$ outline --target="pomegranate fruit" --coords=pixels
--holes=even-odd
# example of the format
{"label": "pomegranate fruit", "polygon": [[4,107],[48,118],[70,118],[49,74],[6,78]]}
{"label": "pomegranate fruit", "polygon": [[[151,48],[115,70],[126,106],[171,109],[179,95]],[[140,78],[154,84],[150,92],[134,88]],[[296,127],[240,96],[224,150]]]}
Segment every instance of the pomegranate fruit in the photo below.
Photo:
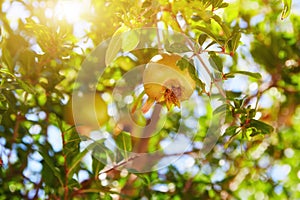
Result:
{"label": "pomegranate fruit", "polygon": [[196,84],[194,80],[191,76],[187,68],[181,70],[177,65],[177,61],[183,58],[176,54],[162,53],[164,54],[155,55],[147,65],[143,75],[143,80],[144,90],[148,97],[147,101],[142,108],[142,110],[145,114],[155,102],[160,103],[165,103],[169,110],[173,105],[180,107],[180,102],[189,99],[193,92],[196,86]]}

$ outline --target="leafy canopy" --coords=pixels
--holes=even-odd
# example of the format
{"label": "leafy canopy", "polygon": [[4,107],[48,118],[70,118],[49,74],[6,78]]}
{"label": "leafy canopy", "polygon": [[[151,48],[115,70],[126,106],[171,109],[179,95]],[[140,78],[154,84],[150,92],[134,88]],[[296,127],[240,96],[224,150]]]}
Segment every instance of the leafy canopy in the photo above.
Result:
{"label": "leafy canopy", "polygon": [[[126,1],[92,0],[88,2],[78,1],[8,1],[0,2],[1,41],[0,86],[0,199],[195,199],[300,199],[299,141],[300,137],[300,74],[300,28],[299,3],[290,0],[276,1],[249,0],[237,1],[208,0],[198,1],[168,1],[164,0]],[[120,81],[132,70],[138,70],[160,51],[182,53],[186,56],[176,64],[182,69],[187,69],[196,83],[195,97],[198,101],[185,103],[186,116],[176,108],[166,112],[155,107],[153,113],[162,112],[161,121],[142,114],[139,110],[145,98],[144,93],[135,92],[137,88],[133,88],[126,99],[115,103],[114,89],[124,87]],[[72,92],[83,89],[94,91],[103,98],[108,110],[121,105],[136,106],[134,117],[135,123],[144,126],[156,120],[159,131],[149,139],[142,139],[135,135],[129,120],[120,121],[108,120],[97,130],[91,133],[89,127],[78,127],[67,122],[64,115],[72,97]],[[215,132],[216,144],[204,155],[203,143],[209,130]],[[189,147],[181,151],[177,162],[173,162],[178,153],[178,149],[165,150],[164,145],[171,142],[179,149],[187,142]],[[164,162],[172,164],[159,170],[150,170],[139,173],[138,167],[154,167]],[[130,152],[156,152],[160,154],[152,154],[152,159],[144,160]],[[195,59],[199,61],[204,54],[207,59],[206,64],[209,70],[194,64]],[[106,57],[102,61],[96,56],[103,53],[99,45],[106,40]],[[97,63],[89,66],[90,73],[80,73],[85,63]],[[210,104],[213,97],[223,103],[214,108]],[[100,62],[108,65],[100,76],[98,71]],[[93,133],[105,135],[91,142],[90,138]],[[218,129],[210,129],[211,125],[221,123]],[[152,128],[145,128],[144,134],[151,134]],[[155,30],[144,36],[142,30]],[[201,75],[206,73],[209,81],[205,81]],[[222,116],[223,121],[216,120],[215,116]],[[180,134],[178,130],[185,130],[186,134]],[[82,82],[76,81],[79,74]],[[136,48],[142,43],[144,48]],[[188,41],[194,41],[192,47]]]}

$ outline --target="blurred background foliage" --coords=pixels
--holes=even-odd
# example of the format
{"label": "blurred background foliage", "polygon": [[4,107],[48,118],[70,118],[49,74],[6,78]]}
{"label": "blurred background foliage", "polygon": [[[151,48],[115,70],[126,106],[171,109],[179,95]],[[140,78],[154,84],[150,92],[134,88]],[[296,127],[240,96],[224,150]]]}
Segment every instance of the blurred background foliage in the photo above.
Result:
{"label": "blurred background foliage", "polygon": [[[300,199],[300,193],[300,124],[300,15],[300,6],[299,2],[258,0],[224,1],[220,0],[186,1],[157,0],[153,1],[97,0],[82,1],[2,0],[0,4],[0,23],[1,27],[0,44],[1,66],[0,73],[0,199],[181,199]],[[123,167],[130,158],[123,152],[116,152],[107,145],[107,140],[113,141],[120,149],[129,150],[140,141],[127,133],[131,131],[125,122],[120,122],[124,131],[118,135],[110,134],[116,132],[112,119],[102,122],[101,132],[107,135],[96,142],[91,151],[82,147],[82,140],[77,133],[83,130],[75,128],[64,116],[71,99],[72,91],[79,87],[75,81],[84,59],[102,42],[117,32],[147,27],[158,27],[186,34],[196,41],[201,46],[200,53],[208,53],[216,71],[220,73],[227,99],[226,104],[219,107],[215,112],[225,112],[226,118],[216,145],[206,156],[200,157],[204,138],[210,122],[212,110],[205,100],[209,99],[210,94],[198,81],[199,98],[203,99],[203,113],[196,113],[188,118],[194,120],[201,128],[194,136],[179,134],[177,138],[179,147],[184,142],[192,144],[176,162],[164,168],[146,173],[135,173]],[[117,81],[127,72],[137,66],[145,64],[157,53],[157,45],[150,49],[132,50],[119,56],[104,72],[95,88],[102,96],[108,108],[101,108],[101,112],[107,112],[111,117],[112,93]],[[175,109],[165,113],[165,122],[160,132],[151,138],[145,149],[150,152],[163,147],[164,142],[173,141],[180,122],[180,112]],[[173,150],[170,154],[160,157],[159,161],[165,162],[178,152]],[[147,119],[137,112],[137,123],[146,124]],[[104,165],[108,159],[116,164],[116,168]],[[188,130],[194,130],[187,119],[184,123]],[[191,111],[196,108],[194,104],[188,104],[187,109]],[[86,74],[88,79],[96,74]]]}

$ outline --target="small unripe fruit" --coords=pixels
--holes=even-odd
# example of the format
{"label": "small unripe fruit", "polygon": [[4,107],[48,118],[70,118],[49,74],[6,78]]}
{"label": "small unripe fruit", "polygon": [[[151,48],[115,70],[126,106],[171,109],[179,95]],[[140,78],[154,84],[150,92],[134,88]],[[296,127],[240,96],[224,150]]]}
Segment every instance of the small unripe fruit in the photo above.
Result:
{"label": "small unripe fruit", "polygon": [[99,94],[95,93],[86,93],[88,94],[77,95],[70,98],[68,103],[65,107],[64,112],[64,119],[68,124],[76,126],[76,130],[81,134],[86,135],[89,131],[97,129],[108,121],[109,117],[107,111],[107,106],[106,104]]}

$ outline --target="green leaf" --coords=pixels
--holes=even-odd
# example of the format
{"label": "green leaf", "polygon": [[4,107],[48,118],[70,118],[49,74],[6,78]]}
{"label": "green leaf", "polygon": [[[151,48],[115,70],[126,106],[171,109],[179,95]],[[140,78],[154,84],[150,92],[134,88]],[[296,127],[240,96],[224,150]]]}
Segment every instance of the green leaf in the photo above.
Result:
{"label": "green leaf", "polygon": [[2,114],[6,112],[8,110],[9,106],[6,98],[5,95],[0,93],[0,114]]}
{"label": "green leaf", "polygon": [[52,171],[54,176],[57,177],[58,180],[62,187],[63,186],[64,186],[61,175],[60,174],[59,169],[55,167],[54,162],[48,154],[42,150],[37,151],[39,152],[48,166]]}
{"label": "green leaf", "polygon": [[198,43],[202,46],[206,39],[207,39],[207,35],[205,34],[200,34],[198,38]]}
{"label": "green leaf", "polygon": [[74,187],[79,188],[80,188],[80,184],[77,180],[73,179],[72,179],[68,181],[68,187],[71,188],[76,188]]}
{"label": "green leaf", "polygon": [[193,27],[200,31],[206,34],[215,41],[218,42],[219,42],[217,38],[208,28],[201,26],[197,26]]}
{"label": "green leaf", "polygon": [[131,151],[132,149],[131,134],[128,132],[123,131],[118,135],[117,135],[115,140],[118,147],[126,152]]}
{"label": "green leaf", "polygon": [[223,3],[217,7],[222,8],[224,8],[229,6],[229,4],[227,3]]}
{"label": "green leaf", "polygon": [[231,72],[227,74],[226,75],[227,78],[227,75],[234,74],[241,74],[246,75],[252,77],[256,79],[261,79],[262,77],[260,73],[256,73],[247,71],[235,71]]}
{"label": "green leaf", "polygon": [[82,159],[88,152],[89,151],[88,148],[85,148],[83,151],[78,154],[77,155],[75,158],[74,157],[71,163],[70,162],[70,167],[68,171],[68,177],[71,178],[73,177],[73,175],[78,168]]}
{"label": "green leaf", "polygon": [[201,18],[199,15],[195,14],[194,13],[191,17],[192,20],[196,22],[197,22],[202,19]]}
{"label": "green leaf", "polygon": [[246,99],[242,98],[235,98],[234,100],[233,98],[234,107],[237,108],[241,108],[242,105],[243,107],[244,101]]}
{"label": "green leaf", "polygon": [[167,51],[172,52],[181,53],[188,52],[192,51],[183,43],[179,42],[174,42],[176,43],[172,43],[170,46],[166,47]]}
{"label": "green leaf", "polygon": [[11,73],[9,72],[7,68],[2,68],[4,69],[0,69],[0,73],[2,73],[8,75],[12,77],[16,77]]}
{"label": "green leaf", "polygon": [[[101,198],[104,200],[112,200],[113,198],[107,193],[104,195],[105,196]],[[100,192],[98,191],[97,191],[98,193]],[[94,190],[93,192],[95,192]]]}
{"label": "green leaf", "polygon": [[218,8],[222,3],[222,0],[212,0],[212,4],[214,8]]}
{"label": "green leaf", "polygon": [[147,174],[143,174],[137,173],[136,175],[142,180],[145,185],[150,185],[151,181],[148,175]]}
{"label": "green leaf", "polygon": [[252,119],[251,119],[250,123],[250,127],[252,127],[256,128],[256,129],[261,131],[262,134],[268,134],[274,131],[274,129],[271,125],[267,124],[264,122],[258,120]]}
{"label": "green leaf", "polygon": [[209,62],[210,63],[212,67],[220,72],[224,71],[223,70],[223,66],[222,59],[214,53],[212,53],[214,52],[210,53]]}
{"label": "green leaf", "polygon": [[292,0],[282,0],[283,5],[284,5],[281,15],[281,20],[285,19],[290,13],[291,8]]}
{"label": "green leaf", "polygon": [[92,160],[93,158],[92,164],[93,174],[94,172],[95,176],[98,176],[99,172],[105,167],[104,163],[106,162],[107,157],[107,153],[108,149],[106,149],[104,145],[105,139],[101,139],[95,142],[98,144],[95,147],[92,151]]}
{"label": "green leaf", "polygon": [[240,127],[236,126],[231,126],[229,127],[225,130],[224,136],[225,135],[233,135],[237,132],[235,131]]}
{"label": "green leaf", "polygon": [[122,49],[124,52],[128,52],[134,50],[136,48],[140,41],[140,32],[137,30],[130,30],[123,33],[122,34]]}
{"label": "green leaf", "polygon": [[231,39],[229,41],[228,46],[230,50],[230,52],[235,52],[237,48],[240,41],[241,35],[241,34],[239,30],[235,30],[232,34]]}
{"label": "green leaf", "polygon": [[[66,155],[67,152],[68,157],[71,157],[69,163],[68,161],[70,168],[69,166],[68,174],[69,178],[72,178],[73,175],[79,167],[82,159],[90,150],[94,150],[95,147],[100,146],[98,142],[97,141],[92,143],[86,147],[83,151],[79,152],[75,151],[78,149],[79,142],[77,139],[79,135],[75,135],[78,136],[72,140],[69,139],[68,143],[68,147],[65,146],[64,148],[68,148],[69,149],[64,149]],[[77,154],[74,154],[75,153]]]}
{"label": "green leaf", "polygon": [[2,59],[1,59],[10,71],[12,71],[13,65],[13,59],[8,49],[4,48],[3,50],[2,48]]}
{"label": "green leaf", "polygon": [[214,15],[212,18],[220,25],[224,32],[227,37],[231,34],[230,31],[230,29],[227,25],[227,23],[226,25],[218,15]]}
{"label": "green leaf", "polygon": [[189,66],[193,66],[192,67],[194,66],[187,60],[187,57],[184,57],[180,59],[176,62],[176,65],[182,70],[183,70],[187,68],[189,68]]}
{"label": "green leaf", "polygon": [[205,83],[204,83],[198,78],[194,81],[196,81],[196,86],[202,90],[200,91],[201,93],[206,92],[206,90],[205,85],[206,87]]}
{"label": "green leaf", "polygon": [[211,46],[217,43],[216,41],[213,41],[209,43],[205,48],[206,49],[207,49]]}
{"label": "green leaf", "polygon": [[107,66],[110,65],[122,48],[122,33],[129,30],[128,26],[122,25],[113,35],[110,41],[106,52],[105,59],[105,63]]}
{"label": "green leaf", "polygon": [[35,90],[34,89],[32,86],[26,83],[20,79],[16,79],[17,83],[19,84],[21,88],[25,90],[27,92],[32,94],[36,94]]}
{"label": "green leaf", "polygon": [[214,115],[222,113],[225,113],[227,110],[228,109],[228,105],[226,104],[222,104],[222,105],[216,108],[213,112]]}
{"label": "green leaf", "polygon": [[231,137],[229,139],[224,145],[224,148],[227,149],[229,145],[233,140],[239,136],[239,133],[242,131],[238,131],[236,132],[235,130],[235,134],[234,132]]}
{"label": "green leaf", "polygon": [[194,65],[190,62],[189,63],[188,58],[189,57],[185,56],[183,58],[177,61],[176,65],[179,66],[180,69],[183,70],[187,68],[189,72],[189,73],[193,79],[196,83],[197,87],[201,88],[202,91],[205,91],[205,85],[199,78],[196,70]]}
{"label": "green leaf", "polygon": [[105,165],[96,158],[93,157],[92,165],[93,173],[96,175],[94,176],[98,176],[99,172],[103,169]]}
{"label": "green leaf", "polygon": [[176,23],[176,18],[174,19],[172,14],[169,12],[162,12],[162,16],[161,19],[165,24],[170,26],[173,30],[177,32],[181,32],[181,28],[177,22]]}
{"label": "green leaf", "polygon": [[228,99],[232,100],[241,96],[242,92],[228,91],[227,89],[226,94],[227,99]]}

